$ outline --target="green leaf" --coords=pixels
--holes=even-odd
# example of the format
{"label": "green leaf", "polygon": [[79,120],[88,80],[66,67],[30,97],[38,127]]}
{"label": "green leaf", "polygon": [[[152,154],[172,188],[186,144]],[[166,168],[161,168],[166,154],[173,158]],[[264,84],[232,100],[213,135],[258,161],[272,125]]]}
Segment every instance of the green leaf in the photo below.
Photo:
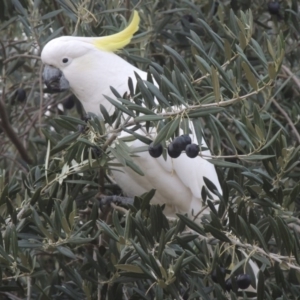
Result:
{"label": "green leaf", "polygon": [[242,135],[252,148],[255,149],[255,147],[252,142],[250,138],[249,139],[249,135],[246,131],[246,129],[245,125],[238,121],[238,120],[235,119],[233,120],[235,124],[239,130]]}
{"label": "green leaf", "polygon": [[132,161],[126,160],[126,165],[129,167],[138,174],[142,176],[144,176],[145,175],[143,171],[141,170],[139,166]]}
{"label": "green leaf", "polygon": [[30,205],[34,205],[38,200],[40,198],[41,190],[42,192],[42,187],[38,187],[40,188],[37,188],[34,194],[31,198],[30,203]]}
{"label": "green leaf", "polygon": [[117,101],[105,95],[103,96],[112,104],[121,111],[128,115],[132,117],[135,117],[134,113],[131,111],[127,109],[127,108]]}
{"label": "green leaf", "polygon": [[155,106],[154,98],[150,91],[149,91],[145,85],[144,81],[140,78],[139,77],[137,73],[136,72],[137,80],[137,84],[138,88],[140,91],[143,98],[143,103],[150,109]]}
{"label": "green leaf", "polygon": [[[147,263],[145,264],[151,265],[151,264],[150,260],[148,256],[142,248],[137,244],[133,241],[131,241],[131,242],[134,247],[136,251],[139,255],[140,256],[143,263]],[[141,267],[143,266],[141,265],[140,265]]]}
{"label": "green leaf", "polygon": [[230,162],[217,159],[213,158],[215,159],[207,159],[207,161],[208,161],[214,165],[217,166],[221,167],[236,168],[243,169],[247,170],[246,169],[244,166],[234,163],[232,163]]}
{"label": "green leaf", "polygon": [[258,89],[258,87],[256,79],[254,75],[251,71],[247,63],[246,62],[242,62],[242,66],[243,68],[247,79],[252,88],[257,91]]}
{"label": "green leaf", "polygon": [[263,237],[263,236],[259,230],[254,224],[250,224],[250,226],[253,232],[256,236],[258,240],[262,246],[264,250],[268,253],[269,251],[266,243]]}
{"label": "green leaf", "polygon": [[184,251],[181,256],[177,259],[175,264],[173,268],[174,274],[176,275],[180,272],[182,265],[183,260],[186,254]]}
{"label": "green leaf", "polygon": [[68,248],[62,246],[58,246],[57,249],[60,253],[67,257],[71,258],[72,259],[76,259],[76,255]]}
{"label": "green leaf", "polygon": [[133,119],[137,122],[150,121],[159,121],[164,119],[166,117],[159,115],[145,115],[141,116],[138,116]]}
{"label": "green leaf", "polygon": [[167,139],[167,138],[172,136],[172,135],[178,127],[179,123],[178,121],[180,121],[177,117],[176,119],[169,122],[165,125],[162,128],[158,133],[155,139],[154,144],[155,145],[159,144],[162,141]]}
{"label": "green leaf", "polygon": [[110,118],[109,114],[106,109],[105,106],[104,107],[101,103],[100,106],[100,110],[102,114],[105,121],[111,126],[112,126],[112,122],[113,123],[111,118]]}
{"label": "green leaf", "polygon": [[14,8],[25,17],[27,17],[27,12],[22,5],[18,0],[11,0],[12,4],[16,7]]}
{"label": "green leaf", "polygon": [[275,63],[271,62],[269,62],[268,65],[268,73],[271,80],[275,80],[277,75],[276,69],[275,67]]}
{"label": "green leaf", "polygon": [[215,101],[218,103],[220,100],[221,95],[220,88],[219,80],[218,76],[217,71],[212,65],[211,70],[211,76],[213,89],[215,97]]}
{"label": "green leaf", "polygon": [[156,98],[161,105],[164,106],[170,107],[170,105],[168,101],[160,91],[155,85],[147,81],[144,81],[144,83],[148,88],[150,91]]}
{"label": "green leaf", "polygon": [[50,154],[53,155],[62,150],[66,148],[72,142],[77,139],[80,134],[79,132],[75,132],[75,133],[69,135],[64,138],[58,143],[57,142],[56,146],[51,149]]}
{"label": "green leaf", "polygon": [[95,182],[87,180],[64,180],[65,183],[79,184],[88,185],[92,186],[99,187],[99,184]]}
{"label": "green leaf", "polygon": [[186,63],[183,59],[181,55],[176,52],[175,50],[170,47],[166,45],[163,45],[164,48],[171,54],[175,61],[179,63],[183,69],[187,74],[190,74],[190,71]]}
{"label": "green leaf", "polygon": [[[196,232],[202,235],[205,235],[205,232],[203,228],[198,225],[198,224],[187,217],[183,215],[177,214],[176,214],[181,221],[187,226]],[[193,212],[196,213],[198,212]]]}
{"label": "green leaf", "polygon": [[115,233],[106,223],[101,220],[97,221],[97,222],[106,234],[114,240],[118,242],[119,240],[119,238]]}
{"label": "green leaf", "polygon": [[130,104],[126,105],[129,109],[134,111],[142,113],[148,115],[155,115],[155,113],[151,110],[145,107],[135,104],[131,103],[133,104]]}
{"label": "green leaf", "polygon": [[263,272],[260,270],[258,273],[258,277],[257,294],[257,300],[265,300],[265,293],[264,295],[265,284]]}
{"label": "green leaf", "polygon": [[71,131],[77,131],[76,127],[70,122],[69,121],[69,120],[61,118],[54,118],[53,120],[61,127]]}
{"label": "green leaf", "polygon": [[214,227],[208,224],[206,224],[205,227],[206,232],[210,232],[214,237],[223,242],[226,242],[231,243],[230,239],[222,232]]}
{"label": "green leaf", "polygon": [[188,115],[190,118],[203,117],[207,116],[211,114],[216,114],[220,113],[225,109],[221,107],[211,107],[209,108],[199,108],[190,110],[190,112],[188,112]]}
{"label": "green leaf", "polygon": [[50,18],[52,18],[56,16],[62,12],[63,12],[63,9],[57,9],[59,10],[55,10],[50,12],[46,14],[41,17],[41,20],[46,20]]}
{"label": "green leaf", "polygon": [[143,272],[139,266],[126,264],[119,264],[115,265],[115,268],[123,271],[131,272],[141,274],[143,274]]}

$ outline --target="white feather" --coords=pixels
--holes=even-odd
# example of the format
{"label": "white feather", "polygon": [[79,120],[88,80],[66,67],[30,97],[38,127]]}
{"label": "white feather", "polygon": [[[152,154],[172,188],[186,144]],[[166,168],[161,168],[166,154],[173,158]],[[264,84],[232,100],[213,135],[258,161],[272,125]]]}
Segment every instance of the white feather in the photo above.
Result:
{"label": "white feather", "polygon": [[[142,79],[146,80],[147,74],[133,66],[113,53],[100,51],[96,49],[88,38],[62,37],[50,41],[44,48],[42,54],[42,61],[46,64],[51,65],[61,70],[70,84],[72,92],[76,95],[81,102],[86,112],[100,114],[100,103],[105,106],[108,111],[112,113],[114,108],[103,95],[114,97],[109,87],[114,87],[122,95],[128,91],[128,77],[132,78],[134,85],[136,82],[134,72],[137,72]],[[166,161],[161,157],[155,159],[146,152],[142,152],[132,159],[146,175],[141,176],[128,167],[120,168],[120,171],[113,171],[113,175],[116,181],[127,196],[139,195],[152,189],[156,189],[156,193],[151,203],[166,204],[165,214],[173,217],[175,213],[187,213],[191,216],[197,214],[202,208],[201,190],[204,185],[204,176],[214,183],[219,192],[222,193],[216,171],[213,165],[199,156],[193,159],[189,158],[183,152],[179,158],[173,159],[168,156]],[[127,145],[133,149],[144,145],[141,141],[135,140]],[[249,261],[256,277],[259,269],[251,259]],[[191,134],[192,140],[196,142],[193,125],[190,123]],[[66,57],[69,59],[68,65],[62,64],[62,59]],[[210,156],[210,151],[206,150],[203,154]],[[122,132],[120,138],[129,134]],[[207,147],[203,140],[202,146]],[[155,129],[151,131],[155,136]],[[143,134],[141,130],[137,133]]]}
{"label": "white feather", "polygon": [[[81,102],[86,112],[100,114],[100,102],[111,114],[115,108],[105,99],[104,95],[115,98],[109,87],[113,86],[121,95],[128,91],[128,78],[131,78],[136,85],[135,72],[145,81],[148,74],[136,68],[112,52],[101,52],[89,43],[85,43],[81,38],[71,37],[64,37],[53,40],[46,45],[42,53],[42,59],[44,63],[59,68],[70,83],[71,89]],[[206,160],[199,156],[193,159],[188,157],[183,152],[180,157],[173,159],[168,156],[166,161],[162,156],[156,159],[150,156],[148,152],[142,152],[133,158],[134,162],[144,172],[145,176],[141,176],[128,167],[124,167],[119,171],[113,171],[113,175],[116,181],[127,196],[139,195],[152,189],[156,189],[156,193],[151,203],[166,204],[166,214],[174,216],[177,212],[181,213],[196,214],[202,207],[201,190],[204,185],[203,176],[212,181],[221,194],[221,187],[214,166]],[[129,144],[132,149],[144,145],[139,139]],[[192,140],[196,141],[192,122],[190,125]],[[60,62],[66,57],[70,60],[66,66]],[[210,151],[206,150],[203,154],[210,155]],[[129,134],[122,133],[121,137]],[[138,133],[143,134],[143,130]]]}

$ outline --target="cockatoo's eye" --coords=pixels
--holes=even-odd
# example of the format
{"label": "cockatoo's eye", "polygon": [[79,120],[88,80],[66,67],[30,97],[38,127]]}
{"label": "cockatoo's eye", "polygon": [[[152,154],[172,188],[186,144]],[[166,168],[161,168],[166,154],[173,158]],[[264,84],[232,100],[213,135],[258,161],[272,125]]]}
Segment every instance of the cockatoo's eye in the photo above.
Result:
{"label": "cockatoo's eye", "polygon": [[63,58],[62,61],[64,64],[68,63],[69,59],[67,58]]}

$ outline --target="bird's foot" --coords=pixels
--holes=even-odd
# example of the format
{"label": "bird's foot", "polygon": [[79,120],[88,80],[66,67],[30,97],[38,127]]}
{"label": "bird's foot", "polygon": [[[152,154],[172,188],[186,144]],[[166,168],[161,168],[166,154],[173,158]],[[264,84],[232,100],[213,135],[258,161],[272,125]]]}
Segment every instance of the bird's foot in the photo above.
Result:
{"label": "bird's foot", "polygon": [[124,208],[128,207],[128,205],[133,205],[134,199],[129,197],[118,196],[114,195],[113,196],[109,196],[101,194],[102,195],[98,195],[97,198],[99,201],[99,206],[102,212],[103,211],[107,209],[112,208],[113,208],[124,212]]}

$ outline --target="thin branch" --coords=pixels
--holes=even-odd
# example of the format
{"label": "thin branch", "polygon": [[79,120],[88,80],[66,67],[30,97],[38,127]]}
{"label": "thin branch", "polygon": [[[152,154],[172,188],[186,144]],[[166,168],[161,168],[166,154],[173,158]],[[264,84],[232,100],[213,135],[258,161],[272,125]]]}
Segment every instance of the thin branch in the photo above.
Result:
{"label": "thin branch", "polygon": [[125,2],[126,12],[125,11],[126,20],[128,21],[130,17],[130,3],[131,1],[130,0],[126,0]]}
{"label": "thin branch", "polygon": [[[221,67],[223,69],[225,69],[227,65],[228,65],[234,60],[238,57],[239,57],[239,54],[235,54],[232,58],[231,56],[231,59],[225,62]],[[202,80],[211,76],[212,75],[208,73],[203,76],[197,79],[192,82],[194,84],[200,83]]]}
{"label": "thin branch", "polygon": [[[1,127],[13,144],[14,144],[23,160],[27,163],[30,164],[32,163],[32,160],[27,153],[27,151],[23,145],[21,141],[13,129],[9,121],[5,105],[5,74],[3,73],[2,81],[3,86],[2,91],[2,96],[0,100],[0,109]],[[4,54],[5,52],[5,48],[2,42],[1,43],[2,48]],[[4,72],[5,72],[5,68],[3,68],[3,72]]]}
{"label": "thin branch", "polygon": [[225,107],[233,104],[236,102],[238,102],[247,99],[247,98],[257,94],[262,91],[266,88],[266,85],[257,90],[249,93],[245,95],[236,97],[226,101],[221,101],[217,103],[217,102],[205,104],[201,104],[193,105],[189,106],[177,111],[170,112],[158,113],[157,115],[169,117],[167,116],[175,116],[179,114],[187,113],[191,110],[198,108],[218,107]]}
{"label": "thin branch", "polygon": [[3,61],[3,64],[6,64],[11,61],[19,58],[24,58],[35,59],[40,60],[41,58],[39,56],[26,54],[20,54],[10,57]]}
{"label": "thin branch", "polygon": [[[64,16],[63,18],[62,13],[59,13],[56,17],[58,20],[60,24],[63,28],[63,34],[66,35],[70,35],[68,31],[68,28],[65,23]],[[56,0],[52,0],[53,5],[55,9],[55,10],[59,10],[59,7]]]}
{"label": "thin branch", "polygon": [[42,118],[43,108],[42,110],[43,104],[43,82],[42,75],[43,69],[43,65],[40,66],[39,77],[39,84],[40,100],[39,119],[40,136],[41,134],[42,136],[41,126],[42,128]]}
{"label": "thin branch", "polygon": [[294,124],[287,113],[286,112],[275,99],[276,98],[272,98],[271,101],[276,107],[285,118],[290,126],[297,139],[297,140],[300,145],[300,136],[298,131]]}
{"label": "thin branch", "polygon": [[[270,252],[268,253],[261,248],[255,245],[240,242],[238,238],[232,234],[230,233],[226,233],[226,235],[229,239],[230,240],[230,244],[235,246],[246,250],[253,254],[256,253],[268,258],[273,262],[275,261],[279,263],[280,264],[284,262],[287,265],[292,269],[298,270],[299,272],[300,268],[294,256],[286,256],[273,253]],[[211,236],[211,237],[204,236],[198,233],[198,236],[200,240],[204,240],[209,244],[214,244],[217,239],[216,238]],[[189,230],[185,232],[188,234],[192,231],[190,230]],[[193,233],[195,233],[194,230]]]}
{"label": "thin branch", "polygon": [[291,75],[291,77],[297,86],[299,90],[300,88],[300,80],[287,66],[283,65],[281,67],[290,77]]}
{"label": "thin branch", "polygon": [[30,164],[33,162],[32,161],[22,143],[13,129],[10,124],[9,121],[4,102],[4,89],[3,87],[2,94],[2,98],[0,101],[0,108],[1,126],[4,131],[13,144],[14,144],[22,158],[26,163]]}

